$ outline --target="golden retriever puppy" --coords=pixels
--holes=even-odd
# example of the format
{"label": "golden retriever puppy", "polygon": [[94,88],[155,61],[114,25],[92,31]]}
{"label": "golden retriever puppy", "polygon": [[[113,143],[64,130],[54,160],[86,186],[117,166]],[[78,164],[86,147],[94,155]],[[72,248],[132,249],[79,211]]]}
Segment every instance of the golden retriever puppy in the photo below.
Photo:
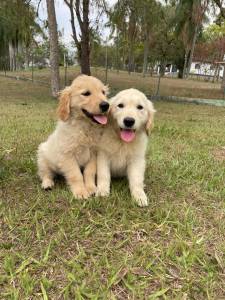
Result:
{"label": "golden retriever puppy", "polygon": [[97,196],[108,196],[110,192],[110,182],[111,176],[118,177],[127,176],[132,197],[134,198],[139,206],[148,206],[148,200],[143,188],[144,188],[145,155],[148,139],[147,135],[153,124],[153,119],[155,111],[152,102],[148,100],[143,93],[135,89],[128,89],[120,92],[110,100],[110,117],[108,126],[104,130],[99,146],[97,158]]}
{"label": "golden retriever puppy", "polygon": [[[86,198],[95,192],[96,188],[95,182],[96,168],[96,145],[102,131],[103,125],[107,124],[107,118],[106,114],[109,108],[109,104],[106,97],[107,88],[101,81],[96,78],[91,76],[81,75],[76,78],[69,87],[65,88],[61,93],[58,109],[58,114],[59,120],[55,130],[44,143],[40,144],[38,150],[38,173],[41,179],[43,189],[51,189],[54,185],[54,176],[56,173],[64,175],[65,178],[70,187],[73,194],[76,198]],[[83,175],[80,168],[84,168]]]}

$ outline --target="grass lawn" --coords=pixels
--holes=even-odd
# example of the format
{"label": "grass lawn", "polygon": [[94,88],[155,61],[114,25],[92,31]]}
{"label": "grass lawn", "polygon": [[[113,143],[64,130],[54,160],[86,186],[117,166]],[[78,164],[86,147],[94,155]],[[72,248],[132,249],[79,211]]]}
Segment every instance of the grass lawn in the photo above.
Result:
{"label": "grass lawn", "polygon": [[[201,81],[196,79],[194,80],[191,79],[187,80],[166,77],[161,79],[160,90],[160,94],[163,96],[176,96],[196,98],[215,99],[224,99],[224,95],[221,90],[220,83],[216,83]],[[114,89],[119,90],[136,86],[137,87],[148,94],[155,95],[157,89],[158,79],[157,77],[149,77],[143,78],[141,74],[137,73],[133,73],[130,75],[123,71],[120,71],[118,75],[115,70],[108,72],[108,82],[110,86]],[[34,80],[39,80],[49,84],[50,80],[50,69],[43,69],[41,70],[34,70]],[[69,67],[67,74],[67,84],[77,75],[80,73],[80,69],[76,67]],[[105,70],[102,68],[97,68],[93,67],[92,70],[93,75],[98,77],[105,82]],[[26,77],[31,78],[31,70],[27,71],[13,72],[8,72],[9,75],[17,75]],[[61,82],[63,88],[64,86],[64,68],[60,68]]]}
{"label": "grass lawn", "polygon": [[159,102],[155,104],[157,111],[154,131],[151,136],[147,155],[146,188],[150,203],[149,208],[140,208],[131,200],[126,180],[113,180],[111,196],[106,199],[94,198],[84,201],[74,199],[65,182],[59,181],[51,192],[42,192],[36,172],[36,150],[39,143],[45,139],[54,127],[56,102],[50,98],[48,89],[32,83],[0,78],[0,299],[111,299],[141,299],[169,299],[174,300],[197,299],[225,299],[225,147],[225,108]]}

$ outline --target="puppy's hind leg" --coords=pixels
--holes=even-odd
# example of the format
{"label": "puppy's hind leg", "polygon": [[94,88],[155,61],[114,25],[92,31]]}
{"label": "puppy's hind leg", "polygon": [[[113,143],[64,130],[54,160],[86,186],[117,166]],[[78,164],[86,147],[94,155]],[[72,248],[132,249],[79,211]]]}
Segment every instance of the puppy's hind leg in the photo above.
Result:
{"label": "puppy's hind leg", "polygon": [[39,150],[38,155],[38,174],[42,182],[41,187],[46,190],[53,189],[51,188],[55,185],[54,184],[53,178],[54,174],[48,163],[48,161],[44,158],[42,153]]}

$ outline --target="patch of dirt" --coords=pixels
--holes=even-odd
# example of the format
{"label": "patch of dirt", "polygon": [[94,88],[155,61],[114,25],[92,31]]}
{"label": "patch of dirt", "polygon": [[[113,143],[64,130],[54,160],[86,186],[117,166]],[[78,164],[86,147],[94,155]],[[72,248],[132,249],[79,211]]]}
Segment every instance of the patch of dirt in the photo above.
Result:
{"label": "patch of dirt", "polygon": [[221,147],[217,149],[215,149],[213,153],[216,160],[223,161],[225,161],[225,146],[224,146],[222,147]]}

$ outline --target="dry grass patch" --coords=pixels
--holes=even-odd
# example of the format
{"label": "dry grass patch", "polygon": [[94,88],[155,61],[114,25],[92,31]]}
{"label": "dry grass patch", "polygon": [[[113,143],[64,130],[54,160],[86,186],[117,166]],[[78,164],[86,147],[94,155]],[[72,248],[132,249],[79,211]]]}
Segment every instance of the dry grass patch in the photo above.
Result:
{"label": "dry grass patch", "polygon": [[[222,92],[220,87],[220,83],[215,83],[196,80],[191,79],[187,80],[180,79],[174,78],[165,78],[167,77],[161,79],[160,92],[161,96],[176,96],[196,98],[211,99],[224,99],[224,96]],[[158,79],[157,77],[147,77],[143,78],[141,74],[137,73],[133,73],[129,76],[127,72],[121,71],[118,74],[116,71],[108,70],[108,82],[110,86],[114,90],[119,90],[132,87],[140,89],[148,94],[152,95],[156,94]],[[41,70],[35,70],[34,75],[34,79],[42,81],[46,83],[49,82],[50,84],[50,69],[43,69]],[[74,77],[78,75],[80,71],[78,67],[69,67],[67,74],[67,84],[69,84]],[[95,66],[92,70],[92,74],[98,77],[105,82],[105,70],[101,68],[95,68]],[[31,71],[23,71],[19,72],[7,73],[26,77],[31,79]],[[63,88],[64,85],[64,70],[62,67],[60,70],[61,80],[61,84]]]}
{"label": "dry grass patch", "polygon": [[221,161],[225,161],[225,145],[224,147],[220,147],[219,149],[214,150],[214,155],[215,159]]}

